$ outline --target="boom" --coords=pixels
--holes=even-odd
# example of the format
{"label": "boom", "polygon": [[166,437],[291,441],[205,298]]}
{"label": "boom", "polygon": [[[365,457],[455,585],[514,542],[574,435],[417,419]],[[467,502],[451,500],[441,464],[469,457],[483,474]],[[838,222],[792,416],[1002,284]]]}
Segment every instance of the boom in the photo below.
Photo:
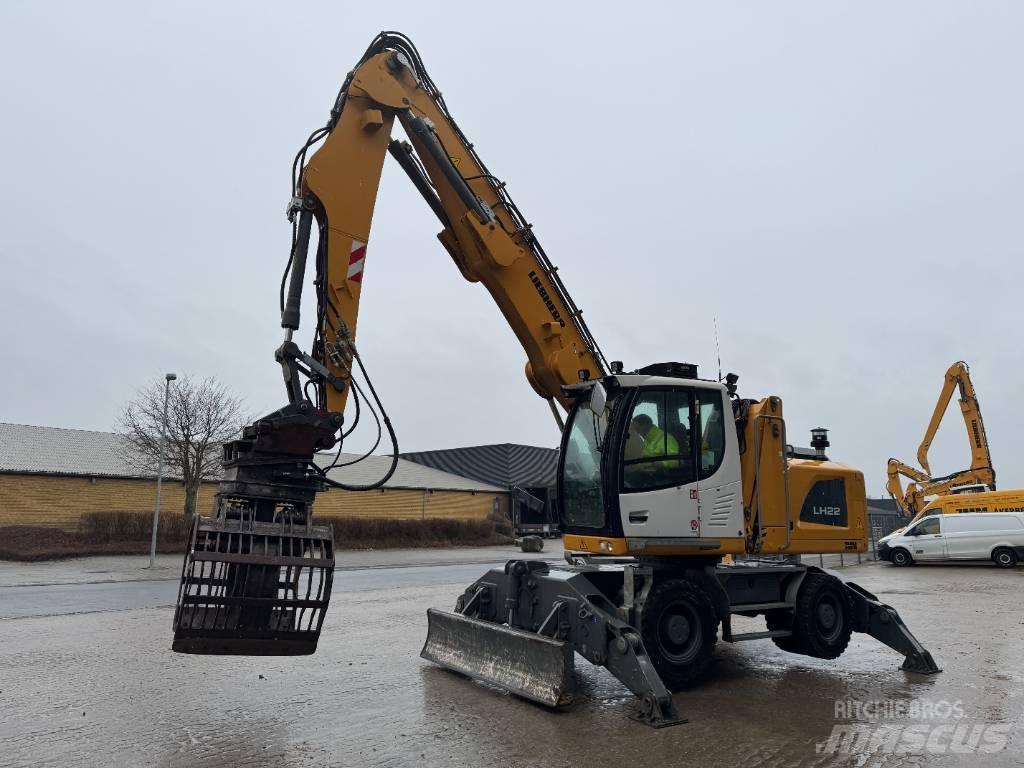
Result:
{"label": "boom", "polygon": [[[915,517],[924,507],[928,497],[946,495],[956,488],[974,484],[985,484],[986,473],[968,469],[940,477],[932,477],[895,459],[890,459],[888,465],[888,474],[887,489],[896,501],[898,510],[905,516]],[[912,482],[908,484],[906,491],[902,490],[901,476],[910,478]]]}
{"label": "boom", "polygon": [[988,480],[978,480],[995,488],[995,477],[985,429],[974,387],[970,377],[968,365],[963,361],[958,361],[949,367],[944,377],[944,382],[930,422],[917,452],[918,462],[927,474],[931,473],[928,457],[928,452],[949,404],[955,388],[959,388],[959,402],[971,450],[971,462],[969,470],[980,475],[987,473]]}
{"label": "boom", "polygon": [[[897,507],[902,515],[912,517],[919,511],[923,503],[924,497],[919,491],[920,485],[928,483],[931,479],[928,474],[916,468],[906,464],[894,458],[890,458],[887,467],[887,490],[896,502]],[[904,492],[901,477],[907,477],[912,481]]]}
{"label": "boom", "polygon": [[[917,453],[918,461],[923,469],[919,470],[891,457],[887,467],[887,489],[902,514],[913,517],[923,509],[927,496],[948,494],[953,488],[970,484],[982,484],[995,491],[995,472],[993,468],[985,429],[974,387],[970,377],[968,365],[963,361],[958,361],[949,367],[944,377],[944,383],[930,421]],[[969,468],[938,477],[932,477],[928,457],[928,452],[956,388],[959,388],[959,403],[971,448],[971,463]],[[900,477],[907,477],[912,481],[904,492]]]}
{"label": "boom", "polygon": [[[449,113],[441,95],[428,76],[413,45],[400,34],[381,33],[345,81],[323,134],[323,144],[302,168],[305,149],[300,153],[292,212],[299,217],[291,277],[295,301],[284,308],[282,323],[289,331],[298,329],[297,305],[303,278],[305,235],[314,219],[321,232],[317,258],[319,320],[312,357],[326,366],[332,376],[313,377],[319,391],[318,406],[334,413],[342,413],[347,400],[359,305],[374,205],[385,155],[389,151],[412,180],[443,226],[438,238],[467,280],[484,284],[527,353],[526,374],[535,391],[546,400],[570,404],[560,388],[581,379],[602,377],[607,364],[575,305],[525,219],[506,192],[504,183],[491,174]],[[408,143],[390,139],[396,118],[408,134]],[[289,394],[293,402],[303,395],[290,385]]]}

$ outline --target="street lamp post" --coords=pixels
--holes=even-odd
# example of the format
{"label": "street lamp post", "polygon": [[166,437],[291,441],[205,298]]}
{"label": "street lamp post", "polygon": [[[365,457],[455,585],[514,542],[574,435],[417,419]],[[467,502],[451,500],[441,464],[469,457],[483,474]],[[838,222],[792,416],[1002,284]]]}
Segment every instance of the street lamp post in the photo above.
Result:
{"label": "street lamp post", "polygon": [[149,564],[150,569],[154,568],[161,495],[162,475],[163,471],[167,425],[167,418],[170,382],[176,380],[176,374],[168,372],[165,376],[165,390],[161,428],[159,457],[157,477],[156,497],[153,520]]}

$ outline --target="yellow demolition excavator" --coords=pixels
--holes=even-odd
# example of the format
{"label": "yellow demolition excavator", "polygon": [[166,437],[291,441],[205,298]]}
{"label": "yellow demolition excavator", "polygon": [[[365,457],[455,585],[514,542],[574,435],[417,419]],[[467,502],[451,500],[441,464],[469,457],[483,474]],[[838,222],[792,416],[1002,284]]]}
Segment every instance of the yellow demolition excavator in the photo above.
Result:
{"label": "yellow demolition excavator", "polygon": [[[863,473],[827,458],[827,430],[813,430],[810,450],[789,447],[781,398],[740,399],[732,373],[723,382],[701,379],[691,363],[655,363],[632,370],[606,360],[527,220],[453,119],[411,42],[399,33],[382,33],[374,41],[342,85],[326,126],[312,133],[295,158],[289,215],[293,229],[288,290],[280,297],[285,340],[275,355],[284,372],[289,405],[245,428],[242,437],[224,447],[224,477],[212,516],[196,519],[185,560],[174,622],[174,651],[221,654],[298,654],[314,652],[330,597],[334,566],[333,532],[312,519],[314,496],[331,486],[357,490],[380,486],[347,486],[330,477],[313,457],[339,444],[363,414],[378,412],[397,456],[395,433],[372,386],[355,341],[372,215],[383,163],[390,153],[440,220],[439,240],[463,276],[488,290],[527,354],[526,377],[535,391],[550,404],[562,429],[557,495],[567,561],[564,566],[516,559],[483,575],[457,599],[454,612],[429,610],[424,659],[555,707],[572,701],[574,654],[605,667],[640,698],[640,719],[655,726],[683,722],[669,694],[706,672],[720,628],[724,642],[769,638],[786,651],[831,659],[842,654],[853,631],[869,633],[905,656],[903,669],[924,674],[939,669],[892,609],[861,588],[799,560],[800,554],[862,552],[868,541]],[[308,252],[315,262],[316,323],[309,353],[294,342]],[[733,632],[734,615],[767,617],[765,632]],[[397,120],[409,140],[390,138]]]}
{"label": "yellow demolition excavator", "polygon": [[[914,521],[930,514],[987,511],[1018,511],[1024,508],[1024,490],[996,491],[996,478],[981,410],[967,363],[960,360],[952,364],[945,373],[943,386],[917,453],[920,469],[891,457],[887,466],[887,489],[902,514]],[[929,450],[953,396],[957,392],[970,448],[971,462],[969,468],[941,476],[932,476],[928,455]],[[905,491],[901,484],[904,477],[911,481]]]}

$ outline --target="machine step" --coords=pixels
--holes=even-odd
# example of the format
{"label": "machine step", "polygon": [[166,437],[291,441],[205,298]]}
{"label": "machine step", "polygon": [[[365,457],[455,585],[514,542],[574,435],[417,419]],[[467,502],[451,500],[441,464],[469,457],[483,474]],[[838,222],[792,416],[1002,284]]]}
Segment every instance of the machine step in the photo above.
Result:
{"label": "machine step", "polygon": [[772,630],[768,631],[754,632],[747,633],[733,634],[731,638],[732,643],[749,640],[768,639],[778,637],[785,637],[792,636],[792,631],[788,630]]}
{"label": "machine step", "polygon": [[737,613],[783,609],[793,609],[795,604],[784,601],[776,601],[774,602],[751,603],[745,604],[737,604],[730,606],[730,613]]}

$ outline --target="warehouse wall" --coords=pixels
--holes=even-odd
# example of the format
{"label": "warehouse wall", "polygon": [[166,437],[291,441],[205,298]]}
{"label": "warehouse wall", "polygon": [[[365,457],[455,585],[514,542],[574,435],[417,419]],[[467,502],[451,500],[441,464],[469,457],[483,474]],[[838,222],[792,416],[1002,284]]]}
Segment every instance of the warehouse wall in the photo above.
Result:
{"label": "warehouse wall", "polygon": [[[152,512],[155,499],[156,480],[71,477],[36,475],[0,474],[0,526],[21,525],[56,527],[69,531],[76,531],[83,512]],[[314,510],[317,517],[358,517],[404,519],[446,519],[507,521],[508,509],[507,493],[497,493],[403,489],[387,489],[369,492],[347,492],[334,490],[319,495]],[[180,512],[184,505],[184,487],[178,480],[163,480],[160,505],[163,510]],[[203,483],[197,508],[203,515],[212,512],[217,483]]]}
{"label": "warehouse wall", "polygon": [[[37,475],[0,474],[0,526],[21,525],[56,527],[69,531],[77,531],[80,515],[85,512],[152,512],[155,500],[156,480],[72,477]],[[184,486],[180,481],[164,479],[161,491],[161,509],[180,513],[184,507]],[[198,503],[199,512],[208,513],[213,509],[213,500],[217,487],[217,483],[206,483],[201,487]]]}
{"label": "warehouse wall", "polygon": [[370,492],[348,492],[332,490],[319,495],[314,505],[314,516],[319,517],[360,517],[402,519],[432,519],[441,518],[467,520],[474,519],[479,520],[490,519],[494,516],[496,507],[498,516],[507,516],[507,494],[500,492],[437,491],[416,489],[384,489]]}

